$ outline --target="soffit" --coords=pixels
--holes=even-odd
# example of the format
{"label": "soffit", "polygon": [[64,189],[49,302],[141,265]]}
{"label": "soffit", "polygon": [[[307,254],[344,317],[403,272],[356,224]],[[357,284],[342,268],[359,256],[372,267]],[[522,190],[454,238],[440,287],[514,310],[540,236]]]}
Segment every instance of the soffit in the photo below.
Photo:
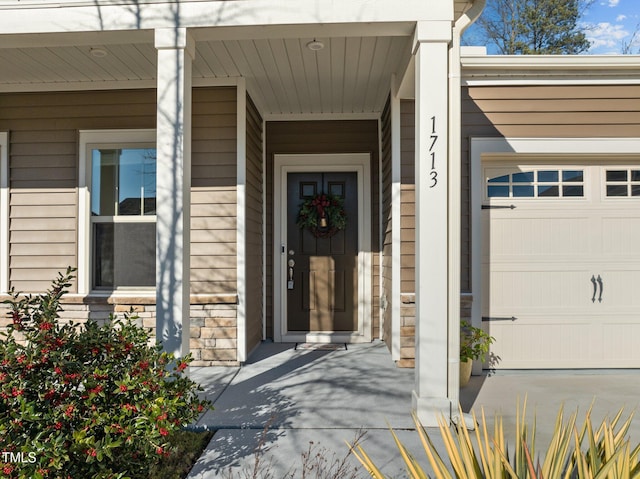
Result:
{"label": "soffit", "polygon": [[[193,85],[232,84],[237,77],[245,78],[249,91],[259,103],[264,114],[348,113],[368,113],[380,111],[388,94],[392,72],[402,72],[410,56],[411,35],[278,37],[271,34],[266,38],[207,39],[207,35],[199,34],[206,39],[196,40],[196,54],[193,63]],[[74,45],[72,41],[59,41],[47,46],[21,46],[13,48],[0,48],[0,91],[31,91],[154,87],[157,74],[157,53],[152,41],[137,41],[130,43],[114,43],[109,37],[104,40],[97,38],[87,44]],[[306,45],[316,38],[324,44],[323,50],[311,51]],[[90,53],[95,47],[105,52],[105,56],[97,57]]]}

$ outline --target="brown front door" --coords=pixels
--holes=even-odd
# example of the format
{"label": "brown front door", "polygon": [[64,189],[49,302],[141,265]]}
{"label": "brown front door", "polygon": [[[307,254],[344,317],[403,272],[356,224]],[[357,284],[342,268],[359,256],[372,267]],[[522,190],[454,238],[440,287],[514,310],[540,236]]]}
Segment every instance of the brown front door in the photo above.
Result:
{"label": "brown front door", "polygon": [[[292,332],[352,332],[358,330],[358,209],[357,176],[355,172],[337,172],[319,173],[306,172],[302,173],[287,173],[287,272],[286,276],[287,300],[287,331]],[[327,238],[320,237],[308,229],[301,229],[296,225],[301,204],[307,199],[323,193],[343,197],[346,216],[346,228]],[[290,272],[291,259],[294,263]]]}

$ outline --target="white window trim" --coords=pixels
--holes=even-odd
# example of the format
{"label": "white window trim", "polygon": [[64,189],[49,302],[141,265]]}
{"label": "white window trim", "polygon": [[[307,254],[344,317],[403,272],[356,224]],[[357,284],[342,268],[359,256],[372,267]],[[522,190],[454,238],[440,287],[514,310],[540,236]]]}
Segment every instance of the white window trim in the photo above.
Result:
{"label": "white window trim", "polygon": [[[471,312],[473,326],[481,326],[482,268],[481,262],[483,233],[481,205],[483,201],[485,186],[482,171],[482,160],[512,159],[519,155],[523,158],[545,159],[545,157],[557,159],[561,158],[608,159],[613,164],[626,158],[639,160],[640,152],[640,138],[503,138],[485,138],[471,137],[470,142],[471,186],[470,196],[471,200],[471,291],[474,299]],[[585,177],[585,186],[588,181]]]}
{"label": "white window trim", "polygon": [[9,191],[9,173],[8,150],[8,132],[0,132],[0,264],[2,265],[0,269],[0,294],[7,294],[9,287]]}
{"label": "white window trim", "polygon": [[[91,284],[92,259],[91,246],[91,204],[90,197],[91,169],[87,166],[90,159],[88,153],[89,149],[98,146],[120,146],[124,144],[130,145],[138,143],[153,144],[155,148],[156,138],[156,129],[128,129],[126,130],[81,130],[79,137],[79,162],[78,235],[78,269],[77,273],[78,287],[78,294],[85,295],[92,293]],[[155,295],[155,288],[151,289],[140,290]],[[96,294],[105,294],[105,291],[96,291]],[[126,293],[131,294],[132,290],[127,288]]]}

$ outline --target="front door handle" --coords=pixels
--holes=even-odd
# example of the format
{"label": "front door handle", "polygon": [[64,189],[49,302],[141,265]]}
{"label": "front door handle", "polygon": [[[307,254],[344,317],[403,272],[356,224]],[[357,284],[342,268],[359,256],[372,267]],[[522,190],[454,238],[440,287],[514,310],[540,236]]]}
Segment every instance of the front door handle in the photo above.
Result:
{"label": "front door handle", "polygon": [[600,287],[600,291],[598,301],[601,302],[602,302],[603,289],[603,281],[600,275],[598,275],[597,280],[598,283]]}
{"label": "front door handle", "polygon": [[593,291],[592,302],[595,302],[597,291],[597,281],[594,275],[592,275],[591,281],[593,285]]}
{"label": "front door handle", "polygon": [[293,259],[289,259],[288,262],[288,274],[287,289],[291,290],[294,289],[294,270],[295,262]]}

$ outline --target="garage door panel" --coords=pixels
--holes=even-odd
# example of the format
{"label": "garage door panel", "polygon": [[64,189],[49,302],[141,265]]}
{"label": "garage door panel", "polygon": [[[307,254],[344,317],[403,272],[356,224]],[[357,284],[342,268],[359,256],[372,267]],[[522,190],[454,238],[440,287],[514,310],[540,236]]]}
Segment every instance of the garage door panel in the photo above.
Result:
{"label": "garage door panel", "polygon": [[584,365],[593,357],[593,348],[583,333],[592,327],[589,321],[553,322],[541,317],[520,318],[512,322],[490,322],[487,328],[489,333],[497,339],[491,351],[499,360],[495,366],[504,369],[535,368],[544,368],[557,367],[561,363],[565,367],[593,367]]}
{"label": "garage door panel", "polygon": [[[636,213],[637,216],[632,216],[628,214],[624,216],[602,218],[602,257],[614,259],[623,257],[629,259],[640,260],[640,215]],[[640,209],[640,204],[637,208]]]}
{"label": "garage door panel", "polygon": [[489,307],[486,316],[517,316],[525,312],[532,314],[541,314],[547,312],[557,313],[558,309],[562,308],[565,312],[585,310],[591,306],[592,292],[588,272],[584,270],[568,271],[560,269],[543,269],[542,264],[534,268],[530,267],[517,270],[509,270],[505,271],[495,270],[491,271],[489,285]]}
{"label": "garage door panel", "polygon": [[[602,309],[602,314],[619,314],[627,312],[631,312],[636,314],[636,320],[640,320],[640,270],[634,269],[636,265],[631,263],[616,265],[603,265],[598,268],[598,275],[600,279],[598,290],[598,297],[596,301]],[[602,285],[602,291],[600,291],[600,282]]]}
{"label": "garage door panel", "polygon": [[567,259],[591,256],[593,247],[590,241],[590,219],[586,217],[570,217],[566,215],[555,217],[539,218],[541,211],[537,211],[517,212],[513,211],[505,215],[492,215],[490,219],[490,228],[485,238],[484,260],[498,261],[502,259],[511,260],[515,257],[527,257],[533,259]]}
{"label": "garage door panel", "polygon": [[615,367],[637,367],[640,362],[640,325],[636,316],[629,317],[619,317],[607,324],[602,324],[600,335],[603,344],[615,344],[616,348],[607,347],[603,349],[603,364],[615,364]]}

